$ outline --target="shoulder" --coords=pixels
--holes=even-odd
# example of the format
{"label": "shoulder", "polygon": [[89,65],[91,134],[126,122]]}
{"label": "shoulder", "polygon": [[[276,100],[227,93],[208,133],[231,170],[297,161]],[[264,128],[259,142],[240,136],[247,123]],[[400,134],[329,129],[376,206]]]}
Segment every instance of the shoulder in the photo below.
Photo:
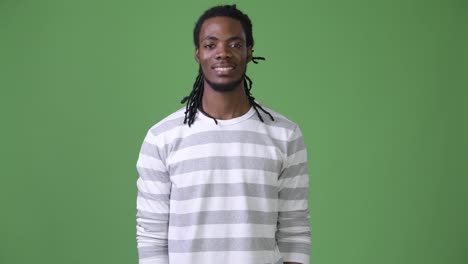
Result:
{"label": "shoulder", "polygon": [[185,111],[185,107],[183,107],[172,113],[151,126],[148,131],[148,133],[152,134],[154,136],[158,136],[172,130],[177,128],[180,127],[180,128],[187,125],[185,123],[184,125]]}
{"label": "shoulder", "polygon": [[289,130],[292,132],[298,129],[298,124],[290,119],[284,115],[261,103],[257,102],[264,110],[271,114],[274,120],[271,119],[269,115],[260,109],[257,109],[262,117],[265,124],[265,125],[270,126],[273,128],[279,128]]}

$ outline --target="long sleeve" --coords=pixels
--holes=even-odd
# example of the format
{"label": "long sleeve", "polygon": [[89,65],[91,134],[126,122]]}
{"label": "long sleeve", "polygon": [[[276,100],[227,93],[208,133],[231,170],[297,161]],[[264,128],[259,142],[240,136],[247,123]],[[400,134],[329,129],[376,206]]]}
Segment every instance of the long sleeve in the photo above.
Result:
{"label": "long sleeve", "polygon": [[137,182],[138,193],[137,197],[136,234],[139,264],[168,264],[168,230],[169,208],[169,200],[171,189],[171,182],[159,148],[156,143],[155,136],[149,131],[145,138],[140,151],[137,163],[137,168],[139,176]]}
{"label": "long sleeve", "polygon": [[278,222],[276,238],[278,242],[279,249],[282,255],[284,262],[296,262],[305,264],[309,264],[310,240],[309,211],[308,203],[309,181],[307,162],[307,155],[301,131],[297,126],[287,143],[287,159],[283,170],[279,178],[279,205]]}

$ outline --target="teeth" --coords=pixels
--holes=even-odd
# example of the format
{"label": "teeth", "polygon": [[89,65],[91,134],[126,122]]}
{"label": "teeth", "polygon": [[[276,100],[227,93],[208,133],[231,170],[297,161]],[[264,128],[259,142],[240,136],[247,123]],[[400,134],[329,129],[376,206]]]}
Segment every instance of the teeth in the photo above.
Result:
{"label": "teeth", "polygon": [[234,68],[232,67],[216,67],[215,70],[226,71],[231,70]]}

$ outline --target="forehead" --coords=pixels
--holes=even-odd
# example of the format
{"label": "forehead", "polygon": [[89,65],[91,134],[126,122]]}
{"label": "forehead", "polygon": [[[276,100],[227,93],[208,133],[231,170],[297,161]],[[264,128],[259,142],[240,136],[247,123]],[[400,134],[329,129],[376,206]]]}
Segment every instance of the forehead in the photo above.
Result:
{"label": "forehead", "polygon": [[204,21],[201,28],[199,38],[201,42],[207,37],[215,37],[219,39],[235,37],[240,37],[245,40],[245,33],[243,29],[242,24],[238,20],[228,17],[214,17],[208,19]]}

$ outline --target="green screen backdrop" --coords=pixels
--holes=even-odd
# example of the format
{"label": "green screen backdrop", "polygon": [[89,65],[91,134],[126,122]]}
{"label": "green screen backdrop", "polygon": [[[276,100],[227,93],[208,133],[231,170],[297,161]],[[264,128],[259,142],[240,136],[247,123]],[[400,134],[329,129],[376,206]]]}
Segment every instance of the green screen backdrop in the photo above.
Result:
{"label": "green screen backdrop", "polygon": [[[468,4],[466,0],[347,1],[343,0],[279,1],[243,1],[236,2],[254,21],[255,55],[267,57],[265,62],[249,65],[248,72],[254,82],[252,93],[258,100],[298,123],[302,128],[309,154],[312,242],[311,263],[330,264],[354,263],[363,264],[387,263],[468,264],[468,155],[467,151],[468,25]],[[0,0],[0,113],[1,117],[0,264],[42,264],[137,263],[135,228],[137,174],[135,164],[144,135],[151,125],[181,107],[180,99],[189,93],[198,68],[193,58],[192,29],[197,18],[207,7],[227,2],[209,1]]]}

